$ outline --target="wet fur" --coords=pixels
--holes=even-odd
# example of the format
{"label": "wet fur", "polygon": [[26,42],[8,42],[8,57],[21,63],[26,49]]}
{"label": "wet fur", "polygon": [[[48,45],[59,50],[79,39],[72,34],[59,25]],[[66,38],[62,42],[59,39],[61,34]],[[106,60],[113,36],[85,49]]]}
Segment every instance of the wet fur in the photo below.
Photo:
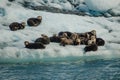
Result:
{"label": "wet fur", "polygon": [[68,45],[73,45],[74,41],[73,43],[73,40],[65,38],[62,38],[60,44],[61,45],[63,46]]}
{"label": "wet fur", "polygon": [[41,23],[42,19],[34,18],[30,18],[27,20],[27,24],[30,26],[37,26]]}
{"label": "wet fur", "polygon": [[101,38],[96,38],[96,44],[99,46],[104,46],[105,45],[105,41]]}
{"label": "wet fur", "polygon": [[35,42],[36,43],[40,43],[38,42],[45,44],[49,44],[50,42],[50,38],[46,35],[45,35],[41,37],[36,39]]}
{"label": "wet fur", "polygon": [[17,30],[24,29],[26,27],[20,23],[16,22],[14,22],[10,24],[9,27],[11,31],[16,31]]}
{"label": "wet fur", "polygon": [[28,43],[24,42],[25,46],[25,48],[34,49],[45,49],[45,46],[41,43]]}
{"label": "wet fur", "polygon": [[92,45],[87,45],[84,49],[85,52],[93,51],[97,51],[98,49],[98,48],[97,44],[90,44]]}

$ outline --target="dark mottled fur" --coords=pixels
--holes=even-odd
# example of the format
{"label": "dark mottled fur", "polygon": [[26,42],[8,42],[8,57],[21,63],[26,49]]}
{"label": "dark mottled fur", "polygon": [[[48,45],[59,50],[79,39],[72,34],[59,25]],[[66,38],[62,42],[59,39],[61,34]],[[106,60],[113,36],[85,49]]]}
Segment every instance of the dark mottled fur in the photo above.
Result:
{"label": "dark mottled fur", "polygon": [[58,36],[54,35],[50,37],[50,42],[54,42],[59,43],[61,42],[61,38]]}
{"label": "dark mottled fur", "polygon": [[45,46],[41,43],[30,43],[26,41],[23,43],[25,44],[25,48],[34,49],[45,49]]}
{"label": "dark mottled fur", "polygon": [[105,45],[105,41],[101,38],[96,38],[96,44],[99,46],[104,46]]}
{"label": "dark mottled fur", "polygon": [[14,22],[10,24],[9,27],[11,31],[15,31],[20,29],[24,29],[26,27],[20,23],[16,22]]}
{"label": "dark mottled fur", "polygon": [[40,42],[44,44],[49,44],[50,42],[50,38],[43,38],[41,37],[37,39],[36,38],[35,43],[39,43]]}
{"label": "dark mottled fur", "polygon": [[74,45],[73,40],[65,38],[62,38],[60,44],[62,46],[69,45],[73,45],[73,43]]}
{"label": "dark mottled fur", "polygon": [[60,32],[59,31],[58,36],[62,36],[65,32],[69,38],[72,34],[72,32],[66,31],[62,32]]}
{"label": "dark mottled fur", "polygon": [[30,18],[27,20],[27,24],[30,26],[37,26],[41,23],[42,19],[41,17],[41,19],[35,18]]}
{"label": "dark mottled fur", "polygon": [[98,50],[98,46],[95,44],[90,44],[92,45],[87,45],[84,49],[85,52],[92,51],[97,51]]}

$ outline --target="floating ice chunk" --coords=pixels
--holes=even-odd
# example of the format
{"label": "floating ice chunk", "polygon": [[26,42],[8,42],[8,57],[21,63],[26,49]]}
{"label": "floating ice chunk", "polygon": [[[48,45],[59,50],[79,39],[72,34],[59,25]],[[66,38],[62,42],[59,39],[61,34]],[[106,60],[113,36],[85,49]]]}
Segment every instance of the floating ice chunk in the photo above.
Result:
{"label": "floating ice chunk", "polygon": [[87,6],[83,4],[81,4],[75,8],[79,11],[83,11],[88,12],[89,10]]}
{"label": "floating ice chunk", "polygon": [[4,8],[0,8],[0,16],[5,16],[5,12],[6,13]]}
{"label": "floating ice chunk", "polygon": [[120,5],[120,0],[85,0],[85,2],[89,8],[89,9],[97,11],[101,11],[100,12],[102,11],[106,11],[110,9],[114,8],[118,6],[119,3]]}

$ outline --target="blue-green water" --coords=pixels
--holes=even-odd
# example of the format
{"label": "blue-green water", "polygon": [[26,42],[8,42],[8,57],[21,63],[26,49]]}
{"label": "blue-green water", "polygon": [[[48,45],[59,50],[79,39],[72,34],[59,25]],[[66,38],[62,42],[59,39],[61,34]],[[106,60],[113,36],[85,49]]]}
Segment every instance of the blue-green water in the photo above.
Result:
{"label": "blue-green water", "polygon": [[66,62],[53,62],[45,63],[29,64],[0,64],[0,80],[120,80],[120,59],[116,58],[118,59],[113,59],[105,60],[101,59],[97,60],[82,61]]}

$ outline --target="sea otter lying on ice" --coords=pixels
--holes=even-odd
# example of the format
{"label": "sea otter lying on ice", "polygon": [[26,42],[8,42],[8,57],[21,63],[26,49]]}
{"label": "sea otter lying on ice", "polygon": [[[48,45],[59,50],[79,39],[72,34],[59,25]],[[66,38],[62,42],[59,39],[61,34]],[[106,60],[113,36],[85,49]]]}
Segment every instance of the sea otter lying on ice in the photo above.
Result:
{"label": "sea otter lying on ice", "polygon": [[25,27],[25,22],[20,23],[16,22],[14,22],[10,24],[9,27],[11,31],[15,31],[18,30],[26,28]]}
{"label": "sea otter lying on ice", "polygon": [[25,48],[34,49],[45,49],[45,46],[41,43],[30,43],[27,41],[25,41],[24,44],[25,44]]}
{"label": "sea otter lying on ice", "polygon": [[37,18],[30,18],[27,20],[27,24],[30,26],[37,26],[41,23],[42,19],[42,16],[38,16]]}

